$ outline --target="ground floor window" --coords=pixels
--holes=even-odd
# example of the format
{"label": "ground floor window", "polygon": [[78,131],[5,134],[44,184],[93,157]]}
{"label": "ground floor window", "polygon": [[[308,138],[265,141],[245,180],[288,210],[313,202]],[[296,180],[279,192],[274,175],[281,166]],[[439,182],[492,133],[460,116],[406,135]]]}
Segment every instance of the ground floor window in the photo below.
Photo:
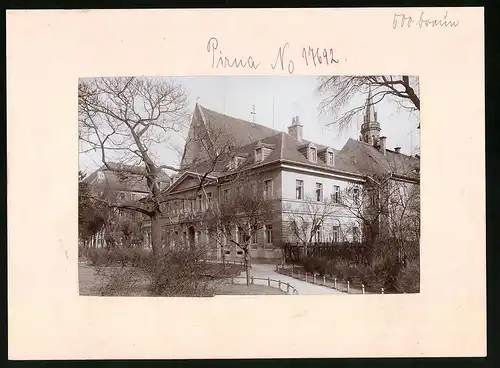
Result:
{"label": "ground floor window", "polygon": [[267,224],[265,228],[266,241],[267,243],[271,243],[273,242],[272,235],[272,226],[271,224]]}
{"label": "ground floor window", "polygon": [[333,226],[332,239],[333,242],[335,243],[339,242],[339,236],[340,228],[337,224],[336,226]]}
{"label": "ground floor window", "polygon": [[359,242],[359,228],[357,227],[353,227],[353,242]]}

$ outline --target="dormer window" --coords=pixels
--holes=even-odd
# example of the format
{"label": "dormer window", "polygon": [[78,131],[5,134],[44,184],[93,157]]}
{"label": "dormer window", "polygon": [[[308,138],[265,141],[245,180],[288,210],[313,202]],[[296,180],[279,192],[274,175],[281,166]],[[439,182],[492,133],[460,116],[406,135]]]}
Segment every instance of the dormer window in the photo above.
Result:
{"label": "dormer window", "polygon": [[103,172],[101,171],[100,170],[97,174],[97,177],[99,181],[103,181],[105,178],[105,176]]}
{"label": "dormer window", "polygon": [[334,155],[333,151],[328,150],[327,153],[327,165],[332,166],[334,165]]}
{"label": "dormer window", "polygon": [[309,160],[313,162],[317,162],[317,151],[316,147],[309,147]]}
{"label": "dormer window", "polygon": [[262,161],[263,159],[263,149],[260,147],[255,149],[255,161],[258,162]]}

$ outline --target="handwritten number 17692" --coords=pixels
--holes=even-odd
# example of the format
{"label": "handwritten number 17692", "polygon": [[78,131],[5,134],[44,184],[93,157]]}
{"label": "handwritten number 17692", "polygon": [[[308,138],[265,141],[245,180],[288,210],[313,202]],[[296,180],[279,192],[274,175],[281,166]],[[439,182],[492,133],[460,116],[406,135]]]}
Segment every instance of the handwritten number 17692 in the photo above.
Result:
{"label": "handwritten number 17692", "polygon": [[325,63],[327,65],[335,63],[339,63],[339,59],[335,59],[334,55],[334,51],[332,48],[328,49],[324,48],[324,49],[308,47],[308,48],[304,47],[302,51],[302,57],[308,67],[311,62],[314,66]]}

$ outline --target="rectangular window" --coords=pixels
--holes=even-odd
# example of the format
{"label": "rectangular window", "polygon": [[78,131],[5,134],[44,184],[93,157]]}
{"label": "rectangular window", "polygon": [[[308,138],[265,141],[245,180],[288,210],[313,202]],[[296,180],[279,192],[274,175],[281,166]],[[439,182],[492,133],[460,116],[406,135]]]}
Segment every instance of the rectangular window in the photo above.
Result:
{"label": "rectangular window", "polygon": [[296,180],[296,199],[300,199],[299,200],[303,199],[303,181],[301,180]]}
{"label": "rectangular window", "polygon": [[224,195],[223,199],[225,204],[228,204],[229,203],[229,199],[230,191],[229,189],[224,189]]}
{"label": "rectangular window", "polygon": [[266,228],[266,241],[267,243],[271,243],[273,242],[272,235],[272,225],[268,224],[265,228]]}
{"label": "rectangular window", "polygon": [[353,242],[359,242],[359,228],[357,227],[353,227]]}
{"label": "rectangular window", "polygon": [[317,153],[316,148],[312,147],[310,149],[310,157],[311,161],[316,162],[317,160]]}
{"label": "rectangular window", "polygon": [[339,241],[339,235],[340,229],[338,225],[334,226],[333,227],[332,239],[333,243],[338,243]]}
{"label": "rectangular window", "polygon": [[359,204],[359,189],[357,188],[353,188],[353,201],[355,205]]}
{"label": "rectangular window", "polygon": [[257,242],[257,226],[253,226],[251,234],[251,242],[252,244],[256,244]]}
{"label": "rectangular window", "polygon": [[378,201],[377,202],[378,192],[376,190],[372,190],[370,193],[370,201],[372,206],[376,206]]}
{"label": "rectangular window", "polygon": [[207,209],[212,209],[212,194],[213,193],[209,192],[205,195],[207,195]]}
{"label": "rectangular window", "polygon": [[266,199],[268,199],[272,198],[272,180],[265,180],[264,183],[264,198]]}
{"label": "rectangular window", "polygon": [[322,235],[321,226],[318,226],[316,229],[314,236],[314,241],[317,242],[321,242],[322,240]]}
{"label": "rectangular window", "polygon": [[321,183],[316,183],[316,201],[320,202],[323,201],[323,187]]}
{"label": "rectangular window", "polygon": [[257,148],[255,151],[255,161],[258,162],[262,161],[262,148]]}
{"label": "rectangular window", "polygon": [[335,185],[333,188],[333,194],[332,198],[335,204],[340,202],[340,187]]}
{"label": "rectangular window", "polygon": [[202,211],[203,209],[203,198],[201,194],[199,194],[197,200],[197,209],[198,211]]}
{"label": "rectangular window", "polygon": [[333,152],[327,152],[327,161],[328,165],[333,165]]}

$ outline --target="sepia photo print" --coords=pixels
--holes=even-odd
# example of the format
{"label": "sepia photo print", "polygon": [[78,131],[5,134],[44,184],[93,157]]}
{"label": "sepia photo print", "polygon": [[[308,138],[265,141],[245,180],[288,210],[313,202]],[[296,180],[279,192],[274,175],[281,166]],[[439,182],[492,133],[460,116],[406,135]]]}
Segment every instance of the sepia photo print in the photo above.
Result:
{"label": "sepia photo print", "polygon": [[388,75],[384,76],[274,76],[120,77],[80,78],[78,85],[79,152],[78,224],[79,234],[79,295],[203,297],[222,295],[330,295],[420,293],[420,100],[419,77]]}

